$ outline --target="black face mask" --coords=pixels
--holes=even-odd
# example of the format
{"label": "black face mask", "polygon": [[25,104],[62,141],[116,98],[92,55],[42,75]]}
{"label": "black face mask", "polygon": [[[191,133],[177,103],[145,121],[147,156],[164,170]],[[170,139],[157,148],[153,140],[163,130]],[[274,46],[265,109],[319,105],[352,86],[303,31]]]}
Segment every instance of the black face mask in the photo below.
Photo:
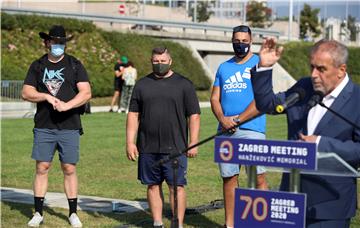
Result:
{"label": "black face mask", "polygon": [[245,43],[241,43],[241,42],[239,43],[232,43],[233,45],[233,49],[235,53],[235,54],[238,58],[242,59],[249,53],[250,49],[250,44]]}
{"label": "black face mask", "polygon": [[165,64],[160,63],[156,64],[152,64],[153,72],[155,74],[159,76],[164,76],[169,72],[170,68],[170,64]]}

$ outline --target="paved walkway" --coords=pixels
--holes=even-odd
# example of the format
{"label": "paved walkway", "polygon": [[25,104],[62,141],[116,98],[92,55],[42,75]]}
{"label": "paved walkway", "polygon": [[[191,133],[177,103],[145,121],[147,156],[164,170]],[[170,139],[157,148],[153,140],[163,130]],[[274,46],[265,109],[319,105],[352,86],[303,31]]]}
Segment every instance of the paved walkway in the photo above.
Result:
{"label": "paved walkway", "polygon": [[[78,209],[80,210],[98,212],[113,212],[113,201],[116,205],[115,212],[120,213],[129,213],[148,209],[148,205],[147,202],[136,201],[132,201],[117,199],[98,197],[94,196],[90,196],[78,195]],[[3,201],[30,204],[34,204],[33,194],[33,190],[2,187],[1,188],[1,200]],[[56,207],[68,209],[68,204],[65,193],[48,192],[46,195],[44,204],[50,207]]]}
{"label": "paved walkway", "polygon": [[[1,119],[6,118],[33,118],[34,115],[36,110],[36,106],[30,104],[32,103],[29,102],[21,101],[17,102],[0,102],[0,117]],[[110,106],[92,106],[91,108],[91,112],[93,113],[100,112],[107,112],[110,110]],[[206,108],[210,107],[210,102],[200,102],[200,107],[202,108]]]}
{"label": "paved walkway", "polygon": [[[91,106],[91,111],[92,113],[101,112],[108,112],[110,110],[110,106]],[[200,108],[207,108],[211,107],[210,102],[199,102]]]}

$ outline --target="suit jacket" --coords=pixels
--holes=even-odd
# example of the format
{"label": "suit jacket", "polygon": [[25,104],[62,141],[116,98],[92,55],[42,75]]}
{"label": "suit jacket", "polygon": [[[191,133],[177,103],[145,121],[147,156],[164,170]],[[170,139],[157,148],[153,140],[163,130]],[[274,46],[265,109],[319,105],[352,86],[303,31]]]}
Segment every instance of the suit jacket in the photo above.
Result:
{"label": "suit jacket", "polygon": [[[307,218],[318,219],[345,219],[355,216],[357,203],[356,184],[356,178],[346,177],[307,175],[302,174],[300,180],[300,191],[307,194],[307,209],[306,214]],[[252,80],[256,105],[259,111],[274,114],[275,107],[285,101],[286,97],[293,93],[294,88],[301,87],[306,91],[305,98],[286,110],[288,125],[288,140],[297,140],[300,131],[307,136],[307,120],[308,112],[307,103],[314,92],[310,78],[304,78],[300,80],[291,88],[285,92],[274,94],[272,88],[272,70],[257,72],[254,68],[252,71]],[[322,136],[317,149],[321,152],[334,152],[355,168],[359,167],[360,161],[360,131],[333,114],[327,111],[314,131],[314,135]],[[360,126],[360,87],[350,80],[333,103],[330,108]],[[288,191],[289,185],[289,174],[283,174],[280,190]]]}

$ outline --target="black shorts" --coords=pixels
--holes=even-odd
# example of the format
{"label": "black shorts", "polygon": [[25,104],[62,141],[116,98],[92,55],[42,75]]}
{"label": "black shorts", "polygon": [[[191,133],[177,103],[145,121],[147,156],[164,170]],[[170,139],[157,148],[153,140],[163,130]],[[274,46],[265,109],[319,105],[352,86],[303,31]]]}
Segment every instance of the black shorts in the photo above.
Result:
{"label": "black shorts", "polygon": [[120,78],[116,77],[114,79],[114,90],[117,91],[121,92],[123,84],[124,81]]}
{"label": "black shorts", "polygon": [[[141,153],[140,154],[138,164],[138,178],[142,184],[147,185],[159,185],[165,180],[168,185],[173,185],[173,170],[171,161],[168,162],[159,166],[152,166],[161,159],[168,157],[167,154]],[[182,155],[177,158],[179,162],[179,165],[177,179],[177,186],[183,186],[187,184],[186,176],[187,170],[187,159],[186,155]]]}

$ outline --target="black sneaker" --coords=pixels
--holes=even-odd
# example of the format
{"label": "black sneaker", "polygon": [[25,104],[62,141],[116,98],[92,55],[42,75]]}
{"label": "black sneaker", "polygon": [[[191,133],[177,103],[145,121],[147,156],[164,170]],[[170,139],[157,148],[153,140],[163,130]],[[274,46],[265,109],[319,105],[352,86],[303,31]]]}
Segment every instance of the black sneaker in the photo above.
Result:
{"label": "black sneaker", "polygon": [[109,112],[114,112],[113,109],[110,109]]}

